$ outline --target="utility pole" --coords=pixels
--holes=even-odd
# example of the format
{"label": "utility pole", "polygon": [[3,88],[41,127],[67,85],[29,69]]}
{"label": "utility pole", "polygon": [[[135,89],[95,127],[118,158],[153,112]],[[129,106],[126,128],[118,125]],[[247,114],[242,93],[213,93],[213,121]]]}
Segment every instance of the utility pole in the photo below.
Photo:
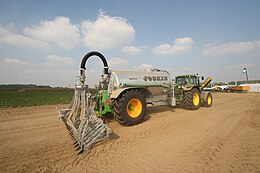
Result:
{"label": "utility pole", "polygon": [[249,83],[247,70],[245,67],[242,72],[243,73],[245,73],[246,77],[247,83]]}

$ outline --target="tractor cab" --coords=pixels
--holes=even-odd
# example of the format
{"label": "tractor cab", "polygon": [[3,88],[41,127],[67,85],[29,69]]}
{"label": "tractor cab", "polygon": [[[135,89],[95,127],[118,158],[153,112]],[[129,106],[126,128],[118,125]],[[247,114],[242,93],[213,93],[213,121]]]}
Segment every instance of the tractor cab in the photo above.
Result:
{"label": "tractor cab", "polygon": [[198,77],[195,75],[184,75],[180,76],[177,76],[175,79],[175,81],[176,85],[180,86],[184,86],[188,84],[191,85],[198,86]]}

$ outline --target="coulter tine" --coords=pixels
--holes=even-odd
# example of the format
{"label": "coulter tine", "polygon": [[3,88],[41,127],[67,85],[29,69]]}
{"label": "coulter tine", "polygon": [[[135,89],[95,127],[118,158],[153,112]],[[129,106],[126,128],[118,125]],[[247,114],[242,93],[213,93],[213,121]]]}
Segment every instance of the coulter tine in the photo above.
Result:
{"label": "coulter tine", "polygon": [[76,151],[80,151],[81,150],[82,152],[82,147],[81,146],[77,146],[75,150]]}
{"label": "coulter tine", "polygon": [[85,150],[81,150],[77,153],[78,155],[83,153],[84,151]]}
{"label": "coulter tine", "polygon": [[77,151],[77,148],[81,148],[79,144],[80,143],[76,143],[74,146],[74,149],[75,147]]}
{"label": "coulter tine", "polygon": [[[90,102],[91,94],[87,93],[85,93],[85,91],[84,87],[82,88],[78,87],[80,88],[75,87],[75,91],[73,100],[70,105],[69,108],[62,110],[59,111],[62,117],[62,119],[71,137],[74,146],[79,153],[77,154],[81,154],[84,150],[88,150],[94,144],[108,137],[111,132],[110,128],[105,124],[104,124],[102,120],[96,116],[94,111],[92,107],[90,106]],[[107,133],[110,132],[109,134]]]}

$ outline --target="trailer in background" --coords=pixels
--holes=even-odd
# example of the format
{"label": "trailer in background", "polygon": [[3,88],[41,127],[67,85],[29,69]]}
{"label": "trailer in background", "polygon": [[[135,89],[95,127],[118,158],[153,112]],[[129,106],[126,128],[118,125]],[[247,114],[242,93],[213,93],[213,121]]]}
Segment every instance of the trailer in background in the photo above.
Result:
{"label": "trailer in background", "polygon": [[239,86],[244,86],[242,87],[247,86],[249,87],[249,91],[247,92],[260,92],[260,84],[242,84]]}

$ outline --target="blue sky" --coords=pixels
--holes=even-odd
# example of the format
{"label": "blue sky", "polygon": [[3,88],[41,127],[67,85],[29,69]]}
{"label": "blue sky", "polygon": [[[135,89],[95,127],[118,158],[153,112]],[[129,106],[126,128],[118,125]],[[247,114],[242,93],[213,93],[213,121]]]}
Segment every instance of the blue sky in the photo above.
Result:
{"label": "blue sky", "polygon": [[[214,82],[223,81],[223,82],[245,80],[245,75],[241,72],[244,67],[248,68],[249,79],[260,79],[260,1],[255,0],[220,0],[216,1],[210,0],[205,1],[201,0],[193,1],[189,0],[141,1],[134,0],[130,1],[72,1],[60,0],[38,1],[30,0],[19,1],[0,0],[0,84],[10,83],[37,84],[56,86],[73,86],[79,71],[79,66],[81,59],[87,51],[98,50],[109,60],[110,69],[134,69],[153,68],[166,69],[174,76],[181,74],[194,73],[212,77]],[[102,70],[102,63],[96,58],[92,58],[88,61],[87,68],[88,83],[92,86],[97,82]]]}

